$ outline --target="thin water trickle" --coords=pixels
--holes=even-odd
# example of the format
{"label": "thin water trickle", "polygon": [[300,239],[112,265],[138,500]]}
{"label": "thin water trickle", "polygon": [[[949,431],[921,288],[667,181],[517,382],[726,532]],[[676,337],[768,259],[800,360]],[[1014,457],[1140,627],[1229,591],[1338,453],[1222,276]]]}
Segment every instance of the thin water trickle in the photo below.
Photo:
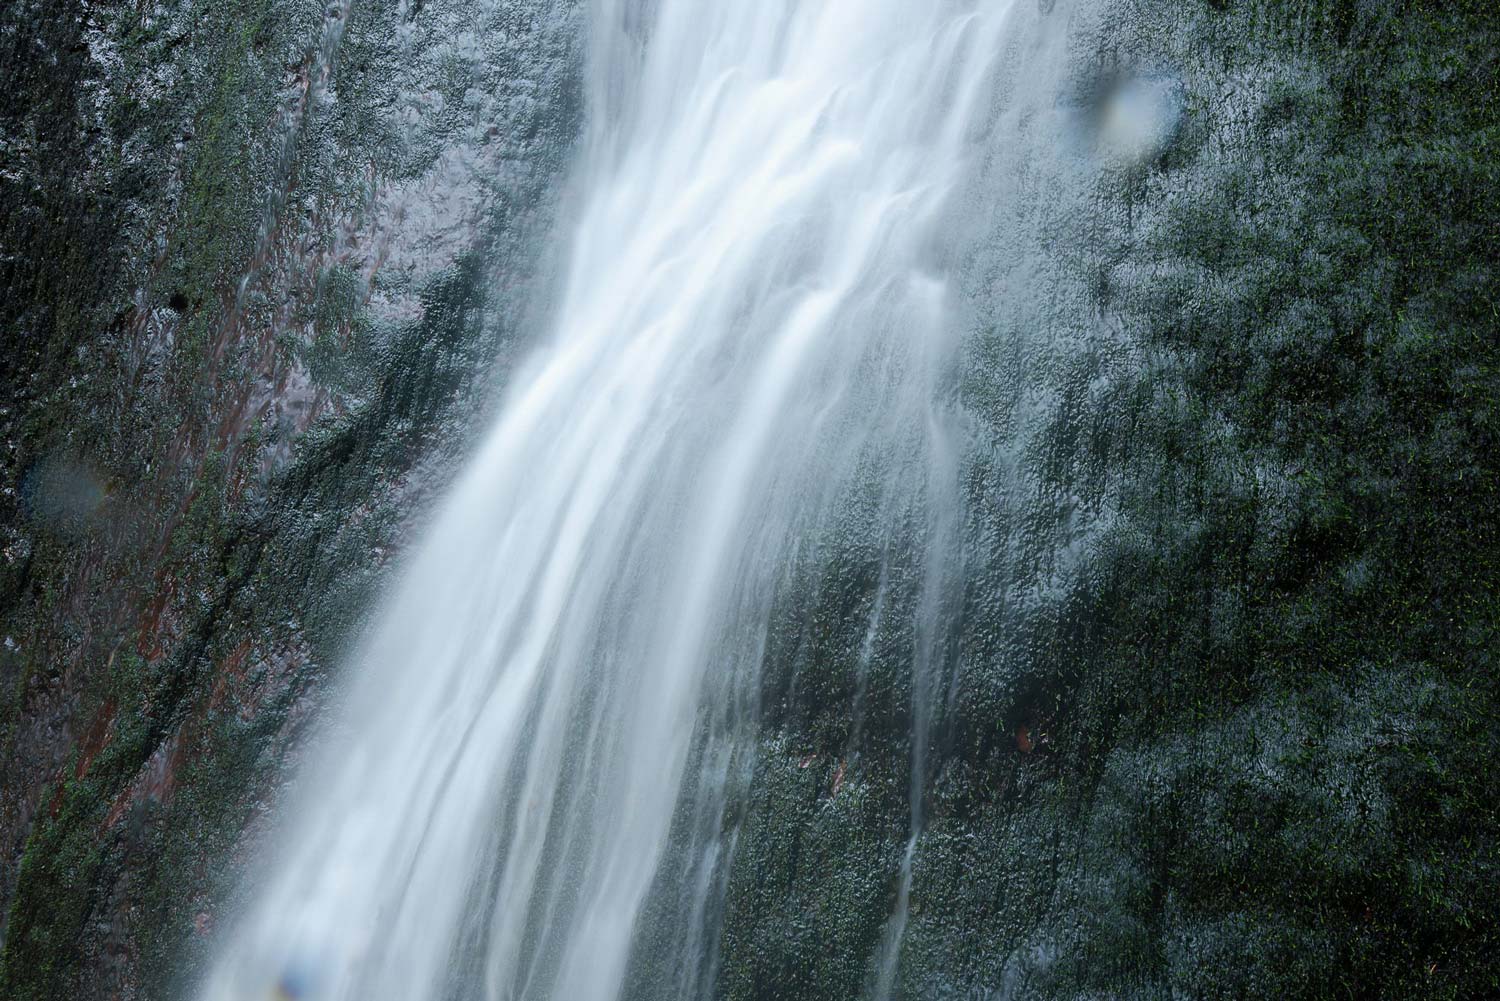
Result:
{"label": "thin water trickle", "polygon": [[[735,747],[751,717],[774,589],[799,541],[828,523],[836,497],[873,467],[891,513],[919,511],[928,558],[916,629],[911,822],[899,903],[872,981],[879,997],[890,995],[921,821],[924,749],[939,691],[936,618],[954,563],[958,444],[947,391],[957,338],[949,220],[1013,7],[1002,0],[662,0],[649,4],[599,0],[592,25],[591,125],[574,183],[580,200],[554,330],[515,378],[499,418],[353,660],[339,726],[304,781],[307,794],[254,908],[231,939],[201,997],[213,1001],[290,997],[331,1001],[434,1001],[447,996],[608,1001],[617,997],[676,811],[694,803],[695,875],[682,888],[688,949],[712,950],[695,938],[734,837],[722,828],[723,801],[741,770]],[[678,985],[684,999],[711,990],[711,961]]]}

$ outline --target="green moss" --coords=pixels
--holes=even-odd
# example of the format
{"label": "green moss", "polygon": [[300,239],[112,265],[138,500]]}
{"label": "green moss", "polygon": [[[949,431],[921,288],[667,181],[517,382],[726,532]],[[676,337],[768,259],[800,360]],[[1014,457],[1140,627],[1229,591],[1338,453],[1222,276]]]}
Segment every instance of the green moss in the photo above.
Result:
{"label": "green moss", "polygon": [[[1483,996],[1495,990],[1497,925],[1481,887],[1496,877],[1499,728],[1493,654],[1498,577],[1497,348],[1494,214],[1500,190],[1492,160],[1496,37],[1480,6],[1243,4],[1198,10],[1120,4],[1107,47],[1181,74],[1190,121],[1148,176],[1101,179],[1106,209],[1091,209],[1086,254],[1056,262],[1132,340],[1132,365],[1086,356],[1064,384],[1110,383],[1059,399],[1054,425],[1032,441],[1036,515],[1003,496],[1005,473],[981,453],[969,476],[973,540],[1022,537],[977,558],[960,615],[956,699],[940,721],[897,986],[897,997],[1319,997]],[[853,997],[877,959],[877,941],[840,938],[840,923],[890,913],[890,895],[865,896],[760,847],[729,885],[733,901],[768,883],[787,888],[730,914],[721,995],[762,1000]],[[868,622],[869,570],[854,552],[825,584],[794,599],[812,632],[771,652],[768,677],[800,676],[790,713],[781,686],[770,689],[769,720],[809,748],[837,749],[849,708],[846,652]],[[1011,607],[997,596],[1025,593],[1039,571],[1026,554],[1056,546],[1048,503],[1067,497],[1087,514],[1109,510],[1108,526],[1048,600]],[[1015,362],[1003,327],[979,347],[966,398],[1002,443],[1016,433]],[[907,689],[871,687],[860,775],[903,789]],[[907,805],[897,796],[832,838],[858,844],[867,827],[901,831]],[[763,822],[785,846],[810,836],[817,822],[789,801]],[[808,938],[840,943],[820,954],[764,916],[807,913],[805,895],[815,900]],[[1270,81],[1228,120],[1221,88],[1247,78]],[[910,672],[899,643],[881,651],[871,674]],[[852,854],[881,881],[894,878],[900,858]],[[1022,724],[1047,743],[1026,755],[1013,737]],[[1064,324],[1064,310],[1023,322]]]}
{"label": "green moss", "polygon": [[147,707],[156,685],[149,668],[136,656],[121,654],[88,702],[93,718],[110,720],[98,737],[104,743],[90,762],[79,762],[76,749],[64,770],[62,779],[44,802],[44,813],[29,839],[18,870],[16,900],[9,916],[4,950],[0,957],[0,990],[13,997],[64,997],[75,990],[81,952],[90,938],[88,924],[108,886],[105,871],[120,864],[120,838],[99,836],[107,818],[128,783],[149,757],[153,745]]}

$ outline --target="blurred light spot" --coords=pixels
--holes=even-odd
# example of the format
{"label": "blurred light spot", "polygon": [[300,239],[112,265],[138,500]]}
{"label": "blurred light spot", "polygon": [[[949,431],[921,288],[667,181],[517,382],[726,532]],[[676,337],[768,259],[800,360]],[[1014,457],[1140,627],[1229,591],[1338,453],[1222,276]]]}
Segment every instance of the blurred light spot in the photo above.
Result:
{"label": "blurred light spot", "polygon": [[82,530],[106,500],[107,493],[103,482],[93,471],[75,460],[53,458],[42,461],[29,472],[23,484],[22,498],[26,512],[32,519],[53,529]]}
{"label": "blurred light spot", "polygon": [[287,964],[276,983],[271,997],[276,1001],[308,1001],[314,996],[316,984],[314,967],[304,958],[294,959]]}
{"label": "blurred light spot", "polygon": [[1175,132],[1181,116],[1181,102],[1176,81],[1164,78],[1139,78],[1123,81],[1106,99],[1100,120],[1099,145],[1102,153],[1112,158],[1130,163],[1140,162],[1160,152]]}

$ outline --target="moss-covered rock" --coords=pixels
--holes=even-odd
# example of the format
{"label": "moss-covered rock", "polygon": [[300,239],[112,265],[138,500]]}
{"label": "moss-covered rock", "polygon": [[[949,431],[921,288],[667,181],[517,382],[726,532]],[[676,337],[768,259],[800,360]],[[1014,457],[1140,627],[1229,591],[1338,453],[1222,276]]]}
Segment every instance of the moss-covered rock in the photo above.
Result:
{"label": "moss-covered rock", "polygon": [[552,187],[577,127],[577,30],[567,4],[200,2],[137,5],[11,4],[0,15],[5,68],[0,273],[7,352],[0,378],[5,562],[0,567],[0,708],[1,994],[16,998],[173,996],[191,978],[257,844],[330,665],[362,618],[375,584],[432,492],[463,453],[508,355],[523,338],[530,287],[546,280],[548,255],[537,245],[553,210]]}
{"label": "moss-covered rock", "polygon": [[[1167,142],[1144,163],[1033,166],[1054,197],[1029,220],[1049,244],[1026,249],[1020,279],[1056,289],[1045,302],[1011,296],[973,343],[964,379],[969,411],[992,430],[971,448],[963,594],[948,601],[942,702],[923,764],[922,815],[904,916],[900,899],[912,683],[854,685],[850,654],[870,634],[879,560],[853,546],[827,558],[823,578],[790,602],[790,647],[772,647],[766,695],[767,724],[729,886],[719,996],[762,1000],[867,997],[885,959],[882,922],[905,921],[892,997],[1483,997],[1497,990],[1496,916],[1484,888],[1496,879],[1499,710],[1492,659],[1496,581],[1496,309],[1495,24],[1481,6],[1378,3],[1173,5],[1134,2],[1071,10],[1075,51],[1064,111],[1084,117],[1115,80],[1166,81],[1182,111]],[[910,676],[914,646],[889,620],[913,616],[911,598],[887,605],[868,678]],[[847,722],[857,714],[866,730],[851,748]]]}

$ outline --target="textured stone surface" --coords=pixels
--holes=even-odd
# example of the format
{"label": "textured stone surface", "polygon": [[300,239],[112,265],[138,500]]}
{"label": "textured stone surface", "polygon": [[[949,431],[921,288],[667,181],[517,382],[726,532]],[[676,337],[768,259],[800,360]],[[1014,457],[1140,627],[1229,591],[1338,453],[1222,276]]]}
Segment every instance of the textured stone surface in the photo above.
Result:
{"label": "textured stone surface", "polygon": [[5,87],[0,261],[7,357],[0,379],[5,560],[0,568],[4,749],[0,762],[0,897],[5,915],[0,993],[12,997],[166,997],[194,968],[247,859],[339,647],[360,619],[387,560],[460,455],[526,322],[522,302],[541,302],[553,185],[576,131],[577,28],[568,4],[322,3],[242,0],[233,3],[11,4],[0,15]]}
{"label": "textured stone surface", "polygon": [[[985,426],[969,456],[968,562],[945,662],[952,694],[936,721],[895,995],[909,998],[1489,996],[1500,983],[1491,892],[1497,876],[1496,494],[1496,287],[1496,23],[1479,4],[1129,4],[1055,9],[1075,19],[1064,113],[1085,116],[1116,79],[1166,86],[1182,110],[1169,141],[1139,164],[1037,165],[1026,230],[1043,235],[1020,273],[988,272],[974,294],[1000,303],[973,346],[966,400]],[[720,994],[730,998],[850,998],[871,983],[886,916],[895,912],[906,827],[910,638],[886,627],[864,687],[863,732],[849,735],[853,663],[870,623],[879,556],[842,549],[787,617],[763,708],[768,721],[730,875]],[[1005,294],[1024,280],[1050,290],[1044,301]]]}

